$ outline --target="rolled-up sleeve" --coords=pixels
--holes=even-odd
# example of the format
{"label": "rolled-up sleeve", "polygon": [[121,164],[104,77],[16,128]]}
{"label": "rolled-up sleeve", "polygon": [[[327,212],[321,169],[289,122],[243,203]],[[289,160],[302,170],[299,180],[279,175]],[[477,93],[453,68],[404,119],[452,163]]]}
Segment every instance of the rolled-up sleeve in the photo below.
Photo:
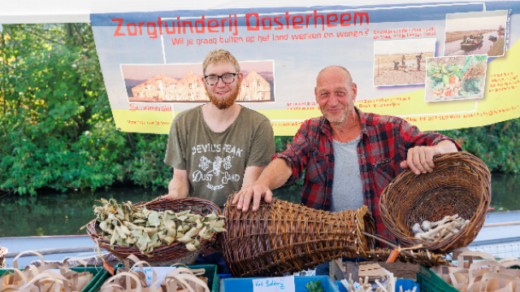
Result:
{"label": "rolled-up sleeve", "polygon": [[286,183],[287,184],[293,183],[299,180],[303,176],[305,168],[311,152],[311,144],[309,138],[309,120],[304,122],[295,136],[293,141],[284,152],[276,154],[272,157],[272,160],[279,158],[285,159],[288,164],[292,170],[292,174]]}
{"label": "rolled-up sleeve", "polygon": [[405,153],[411,148],[418,146],[432,146],[436,145],[441,142],[447,140],[453,142],[456,146],[459,151],[463,150],[461,146],[454,140],[448,137],[443,135],[436,132],[428,132],[428,133],[420,131],[417,127],[411,124],[404,120],[401,121],[400,134],[401,138],[404,139],[404,143],[400,144],[404,146]]}

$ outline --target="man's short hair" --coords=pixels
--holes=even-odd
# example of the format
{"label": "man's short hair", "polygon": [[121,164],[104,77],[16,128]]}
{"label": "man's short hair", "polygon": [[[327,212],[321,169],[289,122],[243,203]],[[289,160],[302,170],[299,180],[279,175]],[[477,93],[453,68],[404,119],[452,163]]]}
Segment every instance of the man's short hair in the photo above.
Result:
{"label": "man's short hair", "polygon": [[225,63],[230,63],[235,67],[236,71],[236,72],[240,72],[240,66],[238,62],[234,56],[229,52],[225,50],[221,49],[217,49],[217,50],[210,51],[207,55],[203,63],[203,74],[205,75],[206,70],[208,66],[208,65],[212,64]]}

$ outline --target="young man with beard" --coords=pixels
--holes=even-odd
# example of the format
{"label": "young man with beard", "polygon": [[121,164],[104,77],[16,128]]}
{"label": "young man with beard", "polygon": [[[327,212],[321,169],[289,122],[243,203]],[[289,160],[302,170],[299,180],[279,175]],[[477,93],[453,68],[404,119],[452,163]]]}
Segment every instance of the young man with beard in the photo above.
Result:
{"label": "young man with beard", "polygon": [[252,210],[257,210],[262,197],[266,202],[271,202],[272,196],[271,190],[300,179],[305,172],[301,203],[307,207],[329,211],[355,210],[364,205],[368,206],[375,221],[377,234],[394,239],[391,234],[387,233],[379,213],[379,198],[385,187],[401,172],[408,167],[418,175],[432,171],[435,166],[432,161],[434,155],[444,153],[455,152],[462,149],[453,140],[434,132],[424,133],[406,121],[397,117],[365,113],[354,106],[357,93],[357,87],[348,71],[340,66],[331,66],[322,70],[318,75],[315,90],[316,99],[323,116],[305,121],[296,135],[292,144],[282,153],[277,154],[254,184],[241,190],[232,203],[244,212],[248,210],[252,200]]}
{"label": "young man with beard", "polygon": [[165,159],[165,163],[173,167],[173,178],[169,184],[167,198],[184,198],[188,195],[210,200],[222,208],[229,195],[255,182],[264,168],[269,162],[275,151],[274,136],[270,121],[260,113],[235,103],[243,77],[237,60],[227,51],[221,49],[212,51],[207,56],[203,63],[203,75],[202,79],[210,102],[178,114],[175,118],[171,127]]}

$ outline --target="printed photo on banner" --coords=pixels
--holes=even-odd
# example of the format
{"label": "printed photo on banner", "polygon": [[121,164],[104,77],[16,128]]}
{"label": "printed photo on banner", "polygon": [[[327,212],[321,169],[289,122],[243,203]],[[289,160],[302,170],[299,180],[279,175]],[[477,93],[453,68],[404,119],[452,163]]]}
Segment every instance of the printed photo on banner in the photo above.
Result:
{"label": "printed photo on banner", "polygon": [[[202,67],[202,63],[194,64],[126,64],[120,66],[125,88],[129,102],[154,102],[158,103],[165,102],[204,102],[209,101],[204,85]],[[274,80],[274,60],[265,60],[263,61],[247,61],[239,62],[243,78],[237,101],[244,102],[270,102],[275,101]]]}
{"label": "printed photo on banner", "polygon": [[426,65],[427,76],[426,81],[425,98],[425,102],[451,101],[455,100],[480,99],[484,97],[486,71],[487,67],[487,55],[472,55],[468,56],[443,57],[435,58],[427,58]]}
{"label": "printed photo on banner", "polygon": [[385,86],[405,85],[424,84],[426,73],[424,66],[427,58],[435,56],[436,38],[423,38],[421,39],[386,41],[378,41],[374,42],[374,87]]}
{"label": "printed photo on banner", "polygon": [[489,56],[503,56],[505,51],[507,18],[508,14],[508,10],[499,10],[495,11],[477,12],[462,13],[446,14],[446,28],[444,56],[469,55],[486,54]]}

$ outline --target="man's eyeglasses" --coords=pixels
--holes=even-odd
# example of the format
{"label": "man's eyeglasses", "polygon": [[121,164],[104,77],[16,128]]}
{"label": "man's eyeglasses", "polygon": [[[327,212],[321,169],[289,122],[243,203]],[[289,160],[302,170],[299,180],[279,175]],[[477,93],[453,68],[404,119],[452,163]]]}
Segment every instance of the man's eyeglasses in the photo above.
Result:
{"label": "man's eyeglasses", "polygon": [[209,86],[213,86],[217,84],[220,78],[226,84],[230,84],[234,82],[235,80],[235,76],[239,73],[226,73],[224,74],[219,76],[217,75],[208,75],[204,76],[206,82]]}

